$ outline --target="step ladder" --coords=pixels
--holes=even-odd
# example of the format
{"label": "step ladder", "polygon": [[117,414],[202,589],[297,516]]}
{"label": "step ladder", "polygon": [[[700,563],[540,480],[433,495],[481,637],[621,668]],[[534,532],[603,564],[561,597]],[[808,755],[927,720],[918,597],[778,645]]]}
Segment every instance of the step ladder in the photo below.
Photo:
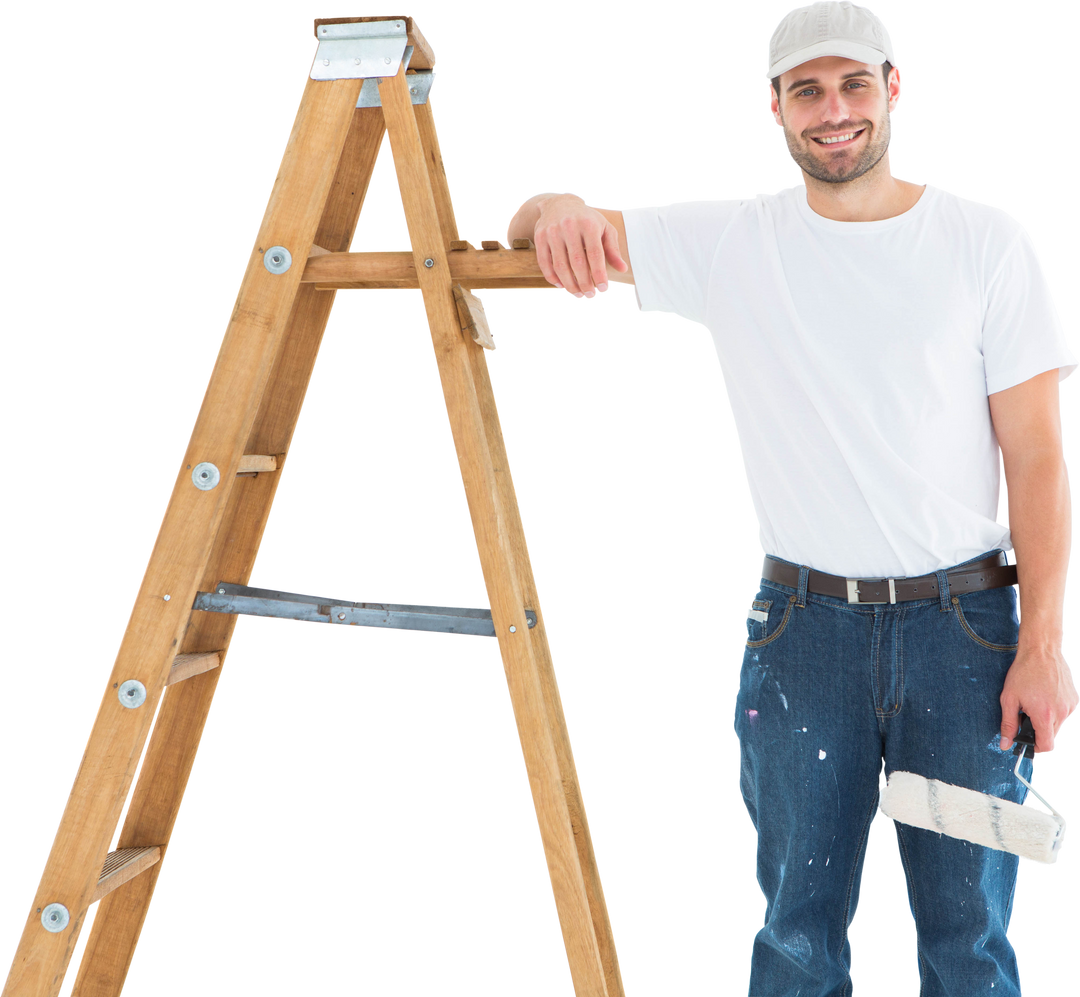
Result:
{"label": "step ladder", "polygon": [[[72,992],[80,997],[120,994],[158,877],[238,614],[273,616],[328,624],[392,627],[495,636],[499,644],[577,997],[623,997],[622,983],[483,351],[494,346],[475,288],[546,286],[529,241],[473,247],[459,238],[428,98],[435,56],[411,17],[316,20],[317,53],[252,255],[126,631],[3,992],[4,997],[53,997],[59,992],[90,904],[100,903]],[[337,288],[419,288],[422,292],[491,609],[374,604],[251,588],[248,581]],[[388,133],[413,251],[348,253],[384,133]],[[140,759],[143,766],[115,849],[109,850]]]}

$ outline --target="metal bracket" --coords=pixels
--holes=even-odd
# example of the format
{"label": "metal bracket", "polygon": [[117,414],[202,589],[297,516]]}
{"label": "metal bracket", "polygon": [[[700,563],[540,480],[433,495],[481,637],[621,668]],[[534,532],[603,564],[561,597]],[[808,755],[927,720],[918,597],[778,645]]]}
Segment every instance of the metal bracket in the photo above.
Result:
{"label": "metal bracket", "polygon": [[309,77],[314,80],[366,79],[396,75],[406,48],[407,31],[405,19],[395,20],[320,25],[318,31],[319,44]]}
{"label": "metal bracket", "polygon": [[[220,581],[210,593],[198,592],[193,605],[193,610],[293,619],[313,622],[496,636],[490,610],[384,604],[361,603],[253,588]],[[536,613],[527,609],[525,613],[528,628],[536,625]]]}
{"label": "metal bracket", "polygon": [[[426,104],[435,74],[432,70],[419,70],[406,76],[410,97],[412,104]],[[362,87],[356,107],[381,107],[381,101],[377,81],[373,79],[366,79]],[[409,46],[406,51],[406,61],[413,47]]]}

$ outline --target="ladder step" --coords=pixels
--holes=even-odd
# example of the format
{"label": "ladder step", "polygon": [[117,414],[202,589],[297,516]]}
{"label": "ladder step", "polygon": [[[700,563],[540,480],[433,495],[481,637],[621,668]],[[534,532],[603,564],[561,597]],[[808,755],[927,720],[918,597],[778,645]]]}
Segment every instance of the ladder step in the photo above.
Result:
{"label": "ladder step", "polygon": [[166,685],[171,685],[220,666],[221,661],[220,652],[188,653],[177,655],[174,659]]}
{"label": "ladder step", "polygon": [[89,903],[97,902],[114,890],[157,863],[161,857],[161,846],[145,846],[119,849],[108,854],[95,890]]}
{"label": "ladder step", "polygon": [[[192,608],[200,611],[282,618],[325,623],[496,636],[490,610],[366,603],[361,603],[259,589],[219,581],[213,592],[198,592]],[[535,627],[536,613],[527,609],[526,617],[529,628]]]}

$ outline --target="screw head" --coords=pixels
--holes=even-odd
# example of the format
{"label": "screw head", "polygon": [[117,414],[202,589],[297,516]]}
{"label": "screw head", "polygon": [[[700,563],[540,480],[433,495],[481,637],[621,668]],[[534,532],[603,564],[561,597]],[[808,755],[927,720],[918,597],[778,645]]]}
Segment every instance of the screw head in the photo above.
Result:
{"label": "screw head", "polygon": [[434,267],[434,261],[432,258],[428,258],[424,260],[425,267],[430,268]]}
{"label": "screw head", "polygon": [[218,590],[218,594],[225,594],[225,589],[223,588],[219,588]]}
{"label": "screw head", "polygon": [[169,594],[164,594],[163,597],[163,601],[167,601],[166,602],[171,600],[171,595]]}
{"label": "screw head", "polygon": [[329,66],[330,64],[330,60],[328,59],[324,59],[323,62],[324,66]]}
{"label": "screw head", "polygon": [[279,275],[284,273],[290,269],[292,260],[291,254],[288,249],[282,246],[273,246],[266,250],[263,257],[263,262],[266,270],[272,274]]}
{"label": "screw head", "polygon": [[343,622],[346,618],[346,614],[342,613],[338,613],[338,619]]}
{"label": "screw head", "polygon": [[384,63],[386,64],[390,64],[391,62],[391,58],[389,57],[384,57]]}
{"label": "screw head", "polygon": [[359,58],[355,58],[357,59],[354,59],[354,65],[359,65],[361,64],[361,60]]}
{"label": "screw head", "polygon": [[134,709],[142,705],[146,699],[146,690],[144,685],[137,680],[128,680],[120,684],[118,691],[118,698],[122,706],[130,709]]}
{"label": "screw head", "polygon": [[410,87],[410,93],[415,95],[417,92],[417,88],[415,87]]}
{"label": "screw head", "polygon": [[46,930],[53,933],[57,933],[63,930],[68,925],[70,918],[69,912],[65,906],[59,903],[51,903],[45,907],[41,914],[41,923]]}
{"label": "screw head", "polygon": [[511,633],[515,633],[516,631],[516,626],[512,625],[511,625],[509,629],[510,634]]}
{"label": "screw head", "polygon": [[192,481],[196,488],[205,491],[212,490],[220,482],[220,473],[216,466],[211,462],[200,462],[194,468],[191,475]]}

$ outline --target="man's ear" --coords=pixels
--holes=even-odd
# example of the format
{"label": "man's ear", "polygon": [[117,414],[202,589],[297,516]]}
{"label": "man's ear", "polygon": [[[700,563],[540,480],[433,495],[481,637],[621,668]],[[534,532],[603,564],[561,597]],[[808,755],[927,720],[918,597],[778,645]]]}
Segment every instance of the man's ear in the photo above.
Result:
{"label": "man's ear", "polygon": [[782,112],[780,108],[779,99],[774,88],[770,82],[769,86],[770,98],[770,107],[777,124],[783,126]]}
{"label": "man's ear", "polygon": [[900,78],[898,69],[892,66],[887,83],[888,103],[888,109],[890,113],[894,110],[899,98],[900,92]]}

